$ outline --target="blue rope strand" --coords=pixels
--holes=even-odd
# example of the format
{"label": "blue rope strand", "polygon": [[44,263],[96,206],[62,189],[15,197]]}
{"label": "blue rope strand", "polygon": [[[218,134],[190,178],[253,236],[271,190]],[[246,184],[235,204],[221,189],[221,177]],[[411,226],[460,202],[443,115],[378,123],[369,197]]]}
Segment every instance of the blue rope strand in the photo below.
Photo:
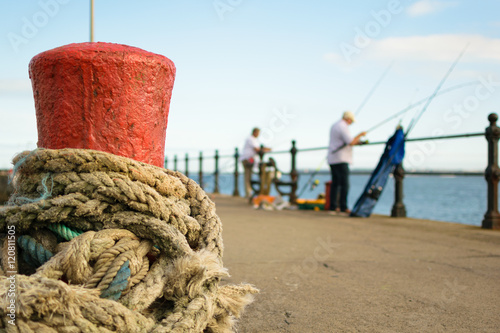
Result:
{"label": "blue rope strand", "polygon": [[31,237],[27,235],[23,235],[18,238],[18,244],[32,260],[26,261],[29,263],[36,263],[35,267],[36,266],[41,266],[53,256],[52,252],[46,249],[39,243]]}
{"label": "blue rope strand", "polygon": [[[52,195],[52,191],[54,184],[52,173],[47,173],[43,179],[42,177],[42,181],[41,184],[43,188],[43,190],[40,197],[38,198],[33,199],[25,197],[17,197],[16,200],[20,203],[31,203],[38,202],[44,200],[48,198]],[[50,190],[47,185],[47,181],[50,177],[51,181],[51,185]]]}
{"label": "blue rope strand", "polygon": [[130,278],[131,272],[129,266],[129,261],[127,260],[121,267],[111,283],[108,288],[102,291],[100,297],[117,301],[121,296],[122,292],[127,288],[128,284],[128,279]]}
{"label": "blue rope strand", "polygon": [[9,177],[9,184],[11,183],[14,178],[15,174],[19,171],[18,170],[25,161],[39,149],[40,148],[36,148],[27,155],[19,160],[13,167],[13,171],[12,172],[11,177]]}

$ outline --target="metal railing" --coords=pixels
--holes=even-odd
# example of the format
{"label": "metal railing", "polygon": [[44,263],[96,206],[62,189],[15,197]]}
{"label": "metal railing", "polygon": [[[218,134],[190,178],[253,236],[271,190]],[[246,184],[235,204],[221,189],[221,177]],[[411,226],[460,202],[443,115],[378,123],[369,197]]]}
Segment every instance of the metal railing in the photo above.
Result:
{"label": "metal railing", "polygon": [[[496,124],[498,118],[497,114],[493,113],[488,116],[489,125],[484,132],[430,137],[426,137],[406,139],[405,142],[410,142],[432,140],[441,140],[485,136],[488,143],[488,164],[484,174],[487,182],[487,209],[482,222],[482,228],[493,229],[500,229],[500,214],[498,211],[498,182],[500,178],[500,169],[498,165],[498,141],[500,137],[500,129]],[[327,150],[329,147],[316,147],[300,149],[296,148],[296,141],[293,139],[290,150],[275,151],[264,153],[261,149],[259,167],[259,175],[260,181],[251,182],[255,185],[262,181],[263,171],[267,163],[264,162],[264,157],[268,155],[290,154],[291,160],[290,177],[290,181],[284,181],[274,180],[273,182],[278,192],[282,195],[289,196],[289,202],[296,205],[299,173],[296,167],[298,153],[316,151]],[[204,157],[201,151],[198,157],[189,157],[187,153],[184,158],[185,162],[185,175],[189,177],[189,159],[198,159],[199,163],[198,174],[200,186],[203,186],[203,163],[204,159],[214,159],[215,167],[213,174],[214,180],[214,188],[213,193],[219,193],[220,174],[219,161],[223,158],[234,158],[234,168],[233,172],[234,182],[233,196],[240,196],[239,189],[239,152],[237,147],[232,155],[219,155],[219,151],[215,149],[215,155]],[[395,168],[393,173],[395,181],[395,194],[393,207],[391,212],[391,216],[396,217],[402,217],[406,216],[406,210],[403,201],[403,181],[405,173],[401,164]],[[178,158],[176,154],[173,159],[174,166],[174,170],[178,171]],[[363,145],[379,145],[386,144],[385,140],[377,142],[371,142]],[[288,193],[281,189],[282,186],[290,188]],[[165,160],[165,168],[169,167],[167,157]],[[258,192],[258,188],[254,188],[254,192]]]}

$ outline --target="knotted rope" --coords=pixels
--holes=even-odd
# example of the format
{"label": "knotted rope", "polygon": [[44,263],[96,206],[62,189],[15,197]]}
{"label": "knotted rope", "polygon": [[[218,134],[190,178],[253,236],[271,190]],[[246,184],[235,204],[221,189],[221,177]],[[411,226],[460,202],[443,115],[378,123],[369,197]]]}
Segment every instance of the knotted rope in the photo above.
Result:
{"label": "knotted rope", "polygon": [[[14,192],[7,206],[0,209],[0,231],[6,233],[11,226],[15,226],[19,254],[16,297],[16,329],[21,332],[232,332],[236,319],[257,290],[249,285],[219,285],[220,279],[228,275],[222,264],[222,228],[213,203],[196,183],[182,174],[107,153],[80,149],[38,149],[31,152],[24,152],[15,157]],[[0,284],[1,328],[7,327],[9,318],[3,313],[9,301],[7,293],[10,282],[7,272],[12,270],[6,259],[7,242],[4,238]]]}

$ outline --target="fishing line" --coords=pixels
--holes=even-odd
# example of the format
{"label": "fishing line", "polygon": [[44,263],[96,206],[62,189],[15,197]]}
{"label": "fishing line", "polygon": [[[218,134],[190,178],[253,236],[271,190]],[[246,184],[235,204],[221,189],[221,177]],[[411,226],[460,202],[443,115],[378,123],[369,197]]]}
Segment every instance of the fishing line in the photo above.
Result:
{"label": "fishing line", "polygon": [[[432,100],[438,93],[441,87],[444,83],[455,67],[465,52],[470,43],[468,43],[464,48],[446,73],[442,80],[440,82],[434,92],[431,96],[427,98],[427,102],[421,111],[414,116],[410,123],[409,127],[404,135],[405,139],[409,132],[415,125],[422,115],[426,110]],[[391,156],[388,163],[384,167],[389,167],[392,160],[395,156]],[[372,183],[377,182],[382,173],[379,173]],[[405,140],[402,140],[397,147],[396,150],[399,149],[400,145],[404,144]],[[458,86],[463,86],[466,84],[463,84]],[[456,90],[457,86],[454,87]],[[447,90],[450,91],[451,88]],[[477,81],[473,82],[476,83]]]}
{"label": "fishing line", "polygon": [[[394,61],[392,61],[376,82],[374,85],[355,112],[355,116],[359,114],[359,113],[366,104],[373,94],[385,77],[394,64]],[[305,184],[297,197],[301,197],[300,196],[305,190],[309,186],[312,179],[320,170],[322,165],[326,161],[327,157],[325,157],[322,161],[318,168],[312,173],[309,179],[306,184]],[[348,145],[346,144],[343,145],[332,152],[330,153],[332,154],[342,149]]]}
{"label": "fishing line", "polygon": [[308,188],[309,184],[314,176],[319,172],[324,162],[326,161],[327,157],[324,157],[321,162],[316,169],[311,175],[309,179],[308,180],[305,185],[299,193],[297,197],[300,198],[300,197],[305,191]]}
{"label": "fishing line", "polygon": [[[408,102],[408,107],[412,105],[415,101],[417,95],[419,91],[418,86],[415,90],[413,95],[409,103]],[[401,126],[402,123],[405,118],[408,114],[409,113],[404,113],[400,119],[399,118],[399,122],[398,126]]]}
{"label": "fishing line", "polygon": [[434,92],[431,96],[427,101],[427,102],[423,108],[412,120],[405,134],[405,138],[406,137],[416,124],[427,109],[427,108],[431,102],[437,94],[444,83],[456,66],[468,47],[470,43],[467,43],[466,45],[459,55],[450,67],[441,81],[436,88]]}
{"label": "fishing line", "polygon": [[371,97],[374,92],[378,87],[387,74],[394,64],[394,60],[393,60],[382,74],[382,75],[369,92],[363,101],[355,112],[355,116],[357,116],[361,110],[365,105],[367,102]]}
{"label": "fishing line", "polygon": [[[426,102],[433,95],[430,95],[412,104],[392,115],[370,128],[366,132],[368,133],[381,126],[393,119],[397,117]],[[437,93],[436,96],[439,96],[446,93],[468,86],[475,85],[481,82],[477,80],[464,83],[455,85],[448,88]]]}

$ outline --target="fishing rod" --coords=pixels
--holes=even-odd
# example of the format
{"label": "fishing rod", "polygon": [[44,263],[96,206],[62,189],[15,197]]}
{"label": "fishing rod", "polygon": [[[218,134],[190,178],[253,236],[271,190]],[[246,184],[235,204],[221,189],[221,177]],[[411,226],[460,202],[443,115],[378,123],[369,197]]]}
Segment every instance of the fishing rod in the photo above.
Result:
{"label": "fishing rod", "polygon": [[[394,114],[385,119],[379,123],[370,128],[366,131],[368,133],[381,126],[393,119],[426,102],[433,95],[430,95],[408,106]],[[441,95],[460,88],[473,85],[480,83],[481,82],[477,80],[473,80],[475,81],[472,81],[456,85],[450,87],[437,93],[436,96],[440,96]]]}
{"label": "fishing rod", "polygon": [[297,196],[299,198],[305,191],[308,188],[309,184],[314,176],[318,173],[326,159],[326,157],[325,157],[318,166],[316,170],[312,173],[310,177]]}
{"label": "fishing rod", "polygon": [[374,92],[378,87],[387,74],[394,64],[394,61],[392,61],[383,73],[379,79],[372,88],[367,95],[363,101],[355,112],[355,115],[356,117],[367,102],[371,97]]}
{"label": "fishing rod", "polygon": [[[374,85],[355,112],[355,115],[359,114],[359,113],[364,106],[371,97],[380,84],[394,64],[394,61],[392,61],[376,82]],[[300,197],[310,184],[311,181],[320,170],[324,162],[326,161],[327,157],[325,157],[321,162],[317,169],[313,172],[308,180],[299,193],[300,194],[296,197]],[[332,154],[344,148],[348,144],[344,144],[344,145],[331,152]]]}
{"label": "fishing rod", "polygon": [[[440,89],[459,61],[465,52],[469,44],[467,44],[456,59],[452,64],[436,88],[432,95],[428,97],[427,102],[423,108],[418,114],[414,116],[410,123],[409,127],[404,135],[404,139],[400,141],[394,150],[399,150],[404,143],[407,136],[410,131],[415,125],[422,115],[426,110],[433,98],[436,97]],[[393,167],[392,162],[395,155],[389,157],[388,162],[384,166],[382,170],[376,175],[374,179],[370,181],[373,184],[377,182],[387,169]]]}
{"label": "fishing rod", "polygon": [[422,110],[412,119],[405,134],[405,138],[406,137],[427,109],[430,104],[439,91],[442,86],[448,77],[454,69],[462,57],[468,47],[470,43],[467,43],[456,59],[452,64],[441,81],[436,88],[433,94],[430,96]]}

